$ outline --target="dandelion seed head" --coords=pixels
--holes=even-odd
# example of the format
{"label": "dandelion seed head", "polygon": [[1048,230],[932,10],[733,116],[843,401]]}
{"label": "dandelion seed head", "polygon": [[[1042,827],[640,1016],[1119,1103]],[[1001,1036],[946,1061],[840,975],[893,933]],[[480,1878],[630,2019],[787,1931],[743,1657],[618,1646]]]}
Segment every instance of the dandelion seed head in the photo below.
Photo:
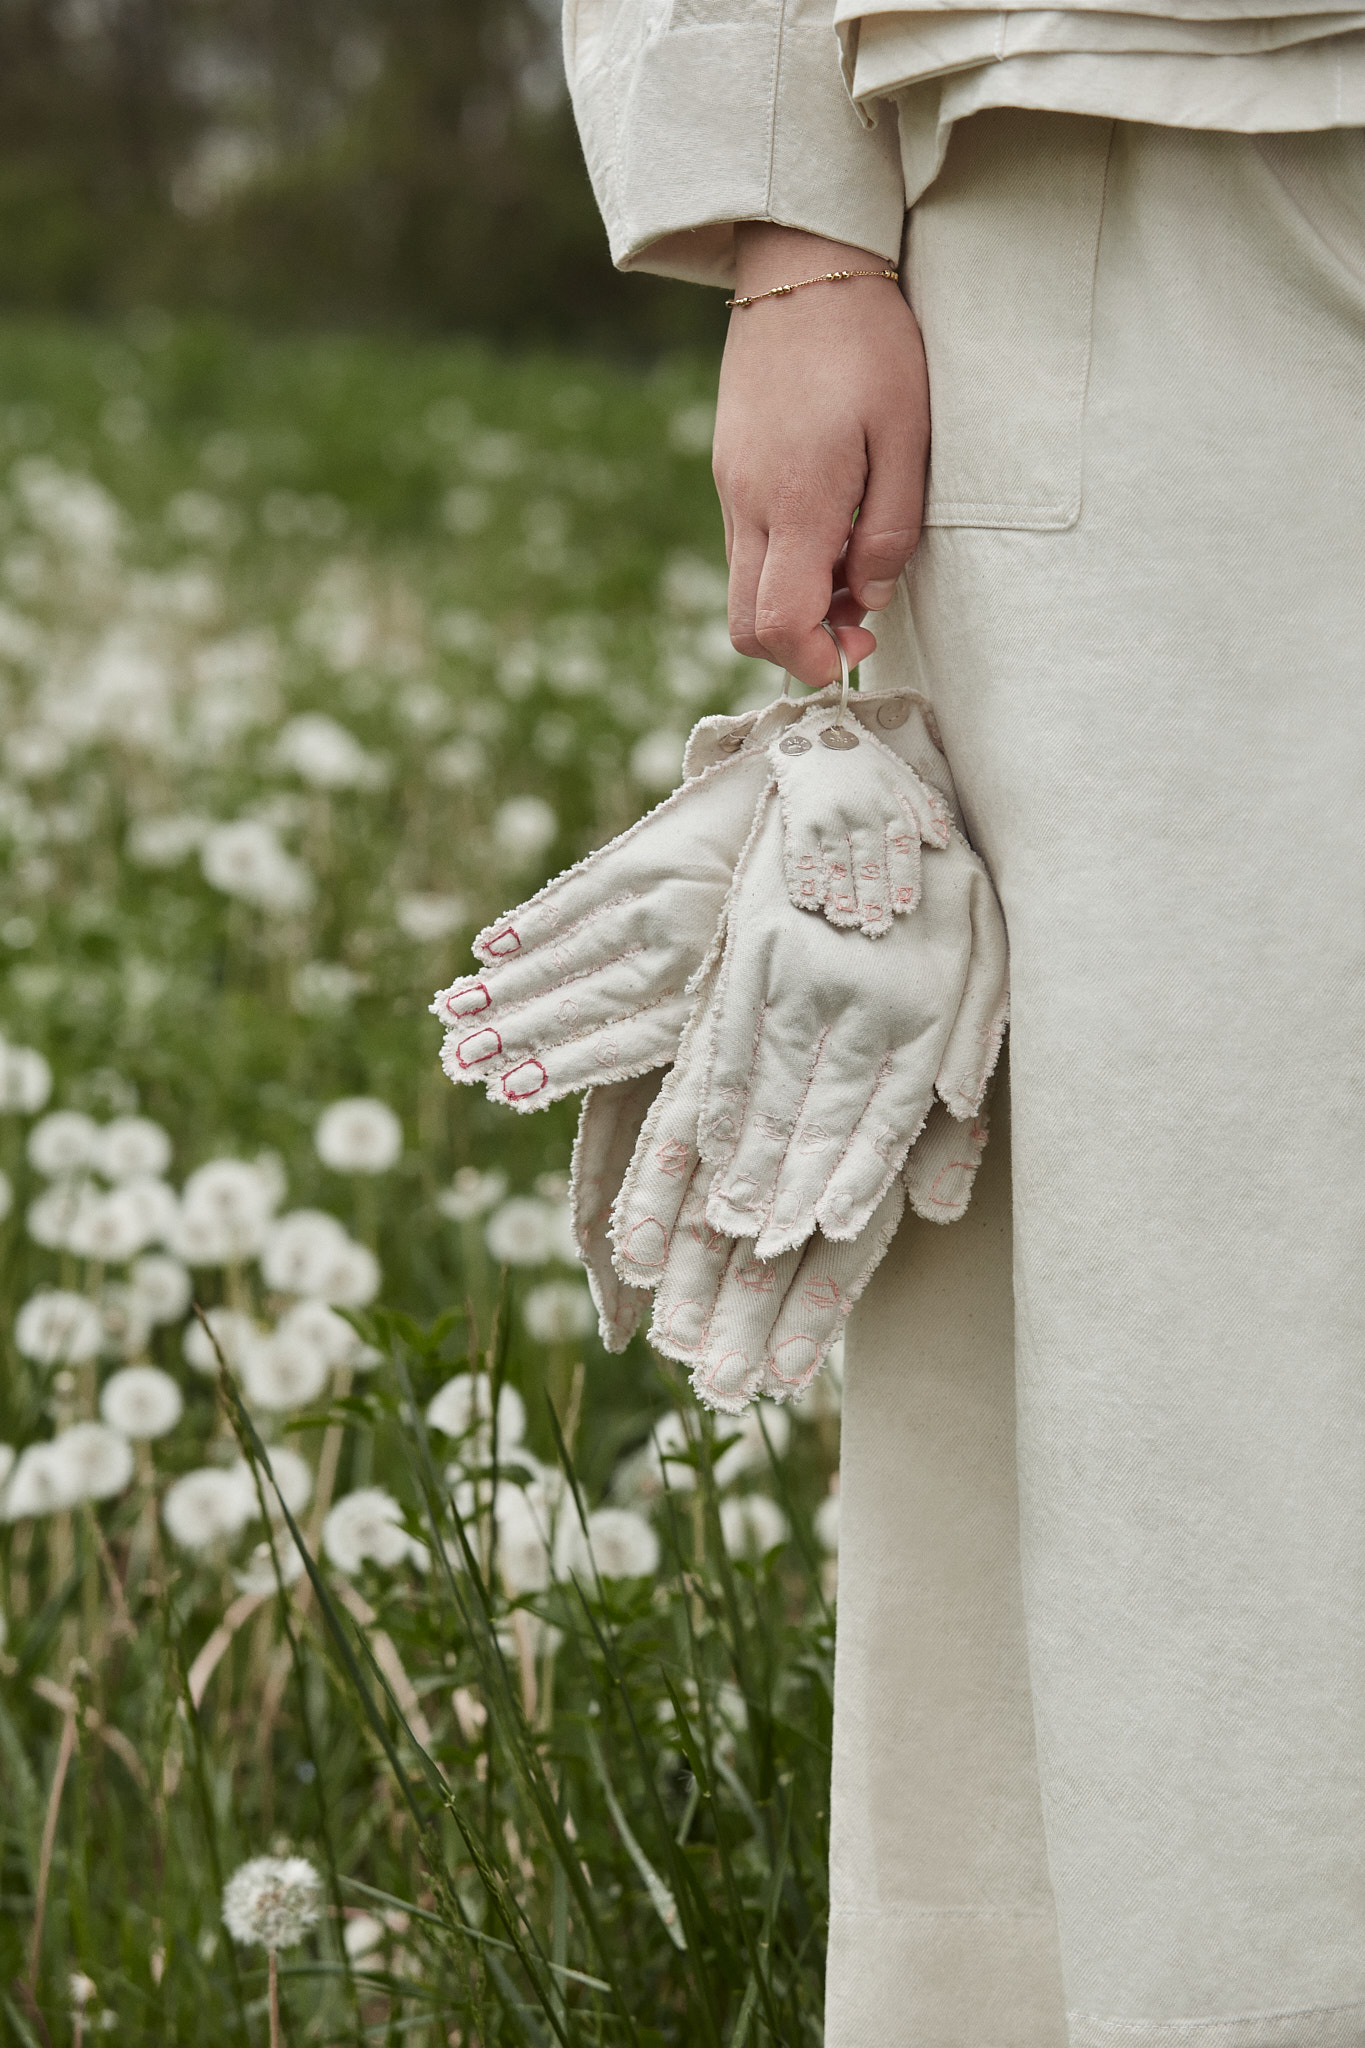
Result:
{"label": "dandelion seed head", "polygon": [[29,1131],[26,1147],[29,1164],[46,1179],[63,1179],[79,1174],[95,1165],[100,1141],[100,1129],[96,1121],[78,1110],[58,1110],[40,1119]]}
{"label": "dandelion seed head", "polygon": [[241,1865],[224,1887],[222,1910],[224,1923],[233,1939],[242,1944],[256,1944],[273,1951],[295,1946],[321,1918],[323,1909],[323,1885],[317,1870],[303,1857],[261,1856]]}
{"label": "dandelion seed head", "polygon": [[414,1543],[402,1526],[402,1510],[398,1501],[382,1487],[363,1487],[341,1497],[330,1510],[323,1524],[322,1543],[329,1560],[346,1575],[354,1576],[368,1559],[385,1568],[392,1568],[411,1558],[417,1563],[423,1547]]}
{"label": "dandelion seed head", "polygon": [[78,1257],[103,1265],[124,1265],[147,1245],[146,1213],[142,1205],[123,1188],[100,1193],[92,1187],[85,1190],[72,1215],[66,1234],[66,1247]]}
{"label": "dandelion seed head", "polygon": [[385,1172],[397,1163],[403,1149],[402,1123],[388,1105],[373,1097],[344,1098],[329,1105],[318,1120],[314,1134],[315,1147],[322,1162],[335,1172],[373,1174]]}
{"label": "dandelion seed head", "polygon": [[633,1509],[605,1506],[588,1515],[586,1536],[575,1514],[563,1517],[555,1564],[563,1577],[571,1573],[590,1585],[595,1570],[604,1579],[624,1579],[651,1576],[657,1569],[660,1556],[658,1537],[649,1522]]}
{"label": "dandelion seed head", "polygon": [[292,1304],[279,1319],[276,1334],[292,1342],[296,1340],[310,1346],[320,1354],[331,1369],[353,1365],[362,1347],[360,1338],[352,1326],[326,1302],[314,1299],[301,1299]]}
{"label": "dandelion seed head", "polygon": [[153,1328],[178,1321],[188,1309],[192,1296],[191,1276],[184,1264],[168,1254],[153,1252],[134,1260],[129,1276],[129,1288],[138,1312]]}
{"label": "dandelion seed head", "polygon": [[256,1164],[233,1158],[215,1158],[191,1173],[183,1188],[176,1228],[169,1248],[191,1265],[215,1265],[237,1263],[253,1257],[261,1250],[278,1198],[269,1176]]}
{"label": "dandelion seed head", "polygon": [[813,1519],[816,1537],[822,1548],[831,1555],[837,1554],[839,1539],[840,1504],[838,1488],[838,1472],[831,1479],[830,1493],[818,1505]]}
{"label": "dandelion seed head", "polygon": [[0,1039],[0,1112],[34,1115],[43,1109],[51,1095],[53,1083],[52,1070],[47,1060],[36,1049],[13,1045]]}
{"label": "dandelion seed head", "polygon": [[84,1199],[96,1191],[90,1182],[60,1180],[53,1183],[30,1204],[26,1212],[25,1223],[28,1234],[33,1241],[47,1249],[66,1250],[69,1234]]}
{"label": "dandelion seed head", "polygon": [[546,1282],[530,1290],[522,1303],[522,1316],[529,1334],[538,1342],[548,1344],[565,1342],[585,1335],[596,1327],[597,1315],[587,1288],[578,1282],[560,1280]]}
{"label": "dandelion seed head", "polygon": [[300,1208],[274,1220],[267,1230],[260,1258],[262,1275],[267,1285],[280,1292],[307,1295],[316,1294],[315,1278],[329,1256],[350,1243],[347,1232],[337,1218],[323,1211]]}
{"label": "dandelion seed head", "polygon": [[[277,1591],[275,1564],[269,1541],[263,1540],[253,1548],[244,1566],[233,1571],[233,1580],[240,1592],[265,1597]],[[302,1577],[305,1568],[303,1556],[287,1531],[282,1529],[275,1534],[275,1556],[278,1560],[279,1575],[286,1587],[293,1585]]]}
{"label": "dandelion seed head", "polygon": [[550,846],[558,833],[559,823],[553,807],[542,798],[531,794],[510,798],[498,808],[492,820],[493,843],[510,865],[520,867],[537,860]]}
{"label": "dandelion seed head", "polygon": [[326,1387],[330,1369],[326,1352],[320,1348],[311,1333],[296,1326],[292,1329],[281,1327],[249,1344],[242,1359],[241,1376],[245,1396],[252,1405],[268,1411],[285,1412],[315,1401]]}
{"label": "dandelion seed head", "polygon": [[787,1517],[779,1506],[764,1494],[746,1494],[731,1497],[721,1503],[719,1513],[723,1544],[728,1555],[739,1558],[763,1556],[787,1542],[790,1532]]}
{"label": "dandelion seed head", "polygon": [[19,1454],[0,1503],[0,1510],[7,1521],[35,1518],[66,1510],[74,1505],[79,1496],[72,1490],[72,1471],[56,1451],[51,1441],[27,1446]]}
{"label": "dandelion seed head", "polygon": [[[450,1438],[463,1440],[478,1428],[473,1447],[465,1453],[467,1461],[486,1462],[492,1451],[490,1423],[492,1412],[491,1382],[488,1374],[463,1372],[446,1381],[429,1402],[425,1416],[429,1427]],[[525,1403],[516,1389],[505,1382],[499,1390],[497,1435],[500,1455],[523,1442],[526,1423]]]}
{"label": "dandelion seed head", "polygon": [[149,870],[165,870],[176,866],[200,847],[212,827],[212,820],[189,814],[138,817],[130,826],[125,847],[128,858],[135,866]]}
{"label": "dandelion seed head", "polygon": [[381,1270],[377,1257],[368,1247],[348,1238],[319,1259],[309,1291],[318,1298],[337,1307],[356,1309],[364,1307],[374,1300],[380,1288]]}
{"label": "dandelion seed head", "polygon": [[717,1487],[725,1488],[750,1472],[765,1472],[770,1469],[772,1457],[780,1458],[788,1447],[791,1431],[790,1417],[785,1408],[769,1402],[760,1402],[749,1408],[739,1417],[719,1418],[717,1436],[718,1449],[713,1468]]}
{"label": "dandelion seed head", "polygon": [[110,1499],[124,1491],[133,1478],[136,1463],[131,1447],[125,1437],[105,1422],[80,1421],[63,1430],[52,1440],[51,1451],[64,1477],[66,1489],[73,1501]]}
{"label": "dandelion seed head", "polygon": [[289,720],[279,733],[274,747],[275,761],[315,788],[330,790],[373,788],[381,786],[386,779],[385,763],[370,755],[351,731],[326,713],[302,713]]}
{"label": "dandelion seed head", "polygon": [[178,1546],[190,1552],[201,1552],[234,1539],[258,1511],[254,1489],[244,1478],[241,1468],[203,1467],[190,1471],[171,1483],[162,1501],[162,1520],[169,1535]]}
{"label": "dandelion seed head", "polygon": [[473,1220],[501,1202],[506,1192],[507,1180],[506,1175],[496,1171],[483,1172],[473,1167],[465,1167],[456,1172],[450,1186],[436,1197],[436,1207],[443,1216],[457,1222]]}
{"label": "dandelion seed head", "polygon": [[285,850],[272,826],[261,818],[244,818],[212,827],[204,838],[200,854],[201,872],[213,888],[273,915],[296,915],[308,910],[316,893],[312,875],[304,864]]}
{"label": "dandelion seed head", "polygon": [[182,1336],[182,1351],[187,1365],[207,1376],[216,1375],[220,1369],[214,1339],[228,1366],[239,1373],[247,1353],[262,1335],[259,1325],[244,1312],[225,1306],[215,1306],[204,1315],[213,1339],[197,1319],[186,1326]]}
{"label": "dandelion seed head", "polygon": [[430,944],[449,937],[470,921],[465,900],[454,894],[418,893],[399,896],[395,906],[395,916],[400,930],[415,943]]}
{"label": "dandelion seed head", "polygon": [[145,1179],[159,1179],[170,1164],[173,1149],[169,1134],[160,1124],[146,1117],[130,1115],[113,1118],[99,1133],[92,1163],[107,1180],[117,1183]]}
{"label": "dandelion seed head", "polygon": [[485,1231],[485,1242],[490,1255],[496,1263],[518,1266],[532,1266],[548,1263],[554,1255],[555,1218],[553,1205],[537,1197],[519,1195],[503,1203],[490,1215]]}
{"label": "dandelion seed head", "polygon": [[82,1364],[98,1356],[104,1334],[101,1316],[95,1304],[83,1296],[64,1289],[39,1289],[22,1305],[15,1320],[15,1345],[22,1355],[43,1366]]}
{"label": "dandelion seed head", "polygon": [[170,1375],[155,1366],[134,1364],[116,1371],[105,1383],[100,1394],[100,1413],[105,1423],[125,1437],[135,1441],[149,1441],[157,1439],[173,1430],[183,1415],[184,1402],[178,1385]]}

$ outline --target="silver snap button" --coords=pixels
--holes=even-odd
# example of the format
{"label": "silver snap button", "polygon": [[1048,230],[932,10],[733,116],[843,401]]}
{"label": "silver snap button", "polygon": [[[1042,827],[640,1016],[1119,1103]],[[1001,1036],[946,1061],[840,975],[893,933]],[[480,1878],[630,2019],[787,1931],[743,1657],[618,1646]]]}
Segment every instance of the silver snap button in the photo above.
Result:
{"label": "silver snap button", "polygon": [[827,748],[838,750],[850,750],[860,745],[857,737],[845,727],[831,726],[822,731],[820,735],[821,743]]}
{"label": "silver snap button", "polygon": [[789,755],[800,755],[810,750],[811,742],[799,733],[791,733],[778,744],[781,751]]}
{"label": "silver snap button", "polygon": [[884,729],[898,728],[906,722],[910,713],[910,702],[908,698],[900,697],[880,706],[877,712],[877,722]]}

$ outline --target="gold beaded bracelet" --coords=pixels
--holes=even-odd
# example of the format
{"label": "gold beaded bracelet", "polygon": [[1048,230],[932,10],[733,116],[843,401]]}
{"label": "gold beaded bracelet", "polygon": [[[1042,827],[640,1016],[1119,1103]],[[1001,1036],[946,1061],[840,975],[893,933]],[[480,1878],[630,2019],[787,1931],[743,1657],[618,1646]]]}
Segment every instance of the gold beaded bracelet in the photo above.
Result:
{"label": "gold beaded bracelet", "polygon": [[842,270],[825,273],[820,276],[776,287],[762,293],[729,299],[725,303],[729,309],[743,309],[764,300],[788,295],[798,290],[821,283],[868,277],[882,278],[895,282],[899,277],[898,269],[888,268],[881,270]]}

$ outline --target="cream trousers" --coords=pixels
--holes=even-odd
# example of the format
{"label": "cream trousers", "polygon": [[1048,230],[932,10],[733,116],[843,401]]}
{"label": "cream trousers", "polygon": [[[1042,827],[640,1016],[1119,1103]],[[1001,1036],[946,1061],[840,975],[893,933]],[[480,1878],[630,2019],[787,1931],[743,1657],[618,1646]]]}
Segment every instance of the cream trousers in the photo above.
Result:
{"label": "cream trousers", "polygon": [[1012,945],[1011,1116],[1000,1114],[969,1219],[948,1229],[908,1222],[849,1328],[843,1473],[827,2048],[1365,2048],[1365,133],[1235,137],[1003,111],[966,122],[909,229],[905,276],[926,333],[935,421],[929,530],[867,681],[916,680],[933,695],[970,826],[999,886]]}

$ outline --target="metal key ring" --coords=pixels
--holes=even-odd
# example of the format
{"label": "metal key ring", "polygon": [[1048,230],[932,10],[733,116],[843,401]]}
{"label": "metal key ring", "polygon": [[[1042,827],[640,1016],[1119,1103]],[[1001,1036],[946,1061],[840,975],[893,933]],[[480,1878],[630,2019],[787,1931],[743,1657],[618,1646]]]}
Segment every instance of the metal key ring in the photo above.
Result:
{"label": "metal key ring", "polygon": [[[818,622],[833,640],[839,663],[839,680],[841,691],[838,715],[834,723],[836,728],[842,728],[845,723],[850,686],[850,672],[847,658],[836,631],[827,618]],[[790,671],[785,671],[781,700],[790,701],[789,694],[790,685],[796,679]],[[832,679],[828,684],[816,687],[811,695],[817,695],[835,687]]]}

